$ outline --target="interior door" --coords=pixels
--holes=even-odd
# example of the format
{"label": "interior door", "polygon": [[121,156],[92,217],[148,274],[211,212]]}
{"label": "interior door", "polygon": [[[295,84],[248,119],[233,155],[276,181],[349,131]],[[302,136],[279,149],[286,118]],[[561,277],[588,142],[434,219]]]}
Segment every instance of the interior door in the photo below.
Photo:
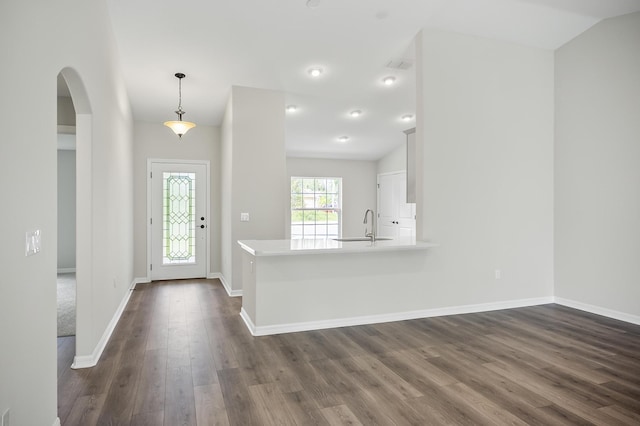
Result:
{"label": "interior door", "polygon": [[387,174],[378,175],[378,206],[377,229],[377,236],[382,237],[387,237],[396,238],[395,219],[395,214],[396,208],[394,203],[393,184],[393,175]]}
{"label": "interior door", "polygon": [[399,237],[415,237],[415,229],[416,225],[415,216],[415,208],[416,204],[407,202],[407,173],[399,173],[393,175],[394,192],[397,209],[395,220],[395,224],[397,229],[396,234]]}
{"label": "interior door", "polygon": [[406,181],[406,172],[397,172],[399,173],[385,174],[378,175],[378,236],[395,238],[404,237],[415,237],[415,203],[407,203],[406,190],[407,186]]}
{"label": "interior door", "polygon": [[208,230],[207,226],[208,172],[206,164],[184,163],[151,162],[150,184],[151,216],[149,221],[151,230],[151,252],[150,275],[152,280],[206,277],[207,265]]}

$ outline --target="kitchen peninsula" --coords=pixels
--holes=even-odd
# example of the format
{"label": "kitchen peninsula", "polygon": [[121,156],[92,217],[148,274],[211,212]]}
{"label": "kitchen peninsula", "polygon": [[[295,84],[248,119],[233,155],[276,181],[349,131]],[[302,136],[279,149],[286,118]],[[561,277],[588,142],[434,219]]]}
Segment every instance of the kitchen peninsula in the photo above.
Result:
{"label": "kitchen peninsula", "polygon": [[243,287],[242,318],[253,335],[265,335],[400,320],[419,317],[421,302],[427,295],[424,272],[429,250],[437,244],[406,239],[344,242],[320,239],[316,240],[244,240],[237,243],[243,248],[242,271]]}

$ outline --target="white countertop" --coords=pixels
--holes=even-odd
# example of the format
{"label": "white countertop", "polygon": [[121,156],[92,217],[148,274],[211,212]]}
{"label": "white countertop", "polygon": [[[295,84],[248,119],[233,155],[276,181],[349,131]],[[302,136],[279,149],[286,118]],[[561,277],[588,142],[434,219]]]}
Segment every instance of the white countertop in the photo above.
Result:
{"label": "white countertop", "polygon": [[392,251],[423,250],[437,246],[437,244],[429,242],[419,241],[409,238],[402,238],[390,240],[378,240],[372,243],[368,241],[358,241],[342,242],[331,239],[308,239],[286,240],[239,240],[238,243],[244,250],[253,255],[258,256],[306,255],[315,254],[358,253]]}

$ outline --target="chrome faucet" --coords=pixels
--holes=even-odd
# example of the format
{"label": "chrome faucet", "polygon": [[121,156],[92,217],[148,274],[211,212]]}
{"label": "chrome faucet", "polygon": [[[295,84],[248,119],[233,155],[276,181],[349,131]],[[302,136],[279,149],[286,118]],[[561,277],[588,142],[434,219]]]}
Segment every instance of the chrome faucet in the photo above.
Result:
{"label": "chrome faucet", "polygon": [[366,225],[368,222],[367,218],[370,211],[371,215],[371,231],[367,233],[367,228],[365,225],[365,237],[367,237],[371,238],[371,242],[375,242],[375,214],[373,210],[369,209],[367,209],[365,213],[363,223]]}

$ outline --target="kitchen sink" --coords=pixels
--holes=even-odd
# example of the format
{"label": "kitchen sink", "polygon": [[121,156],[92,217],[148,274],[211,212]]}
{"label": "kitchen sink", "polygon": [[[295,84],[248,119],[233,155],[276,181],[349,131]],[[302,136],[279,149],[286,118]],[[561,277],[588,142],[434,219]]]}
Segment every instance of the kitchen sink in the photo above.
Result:
{"label": "kitchen sink", "polygon": [[[367,241],[371,241],[371,238],[367,237],[352,237],[350,238],[334,238],[335,241],[344,242],[356,242]],[[375,237],[374,240],[375,241],[392,240],[392,238],[386,237]]]}

